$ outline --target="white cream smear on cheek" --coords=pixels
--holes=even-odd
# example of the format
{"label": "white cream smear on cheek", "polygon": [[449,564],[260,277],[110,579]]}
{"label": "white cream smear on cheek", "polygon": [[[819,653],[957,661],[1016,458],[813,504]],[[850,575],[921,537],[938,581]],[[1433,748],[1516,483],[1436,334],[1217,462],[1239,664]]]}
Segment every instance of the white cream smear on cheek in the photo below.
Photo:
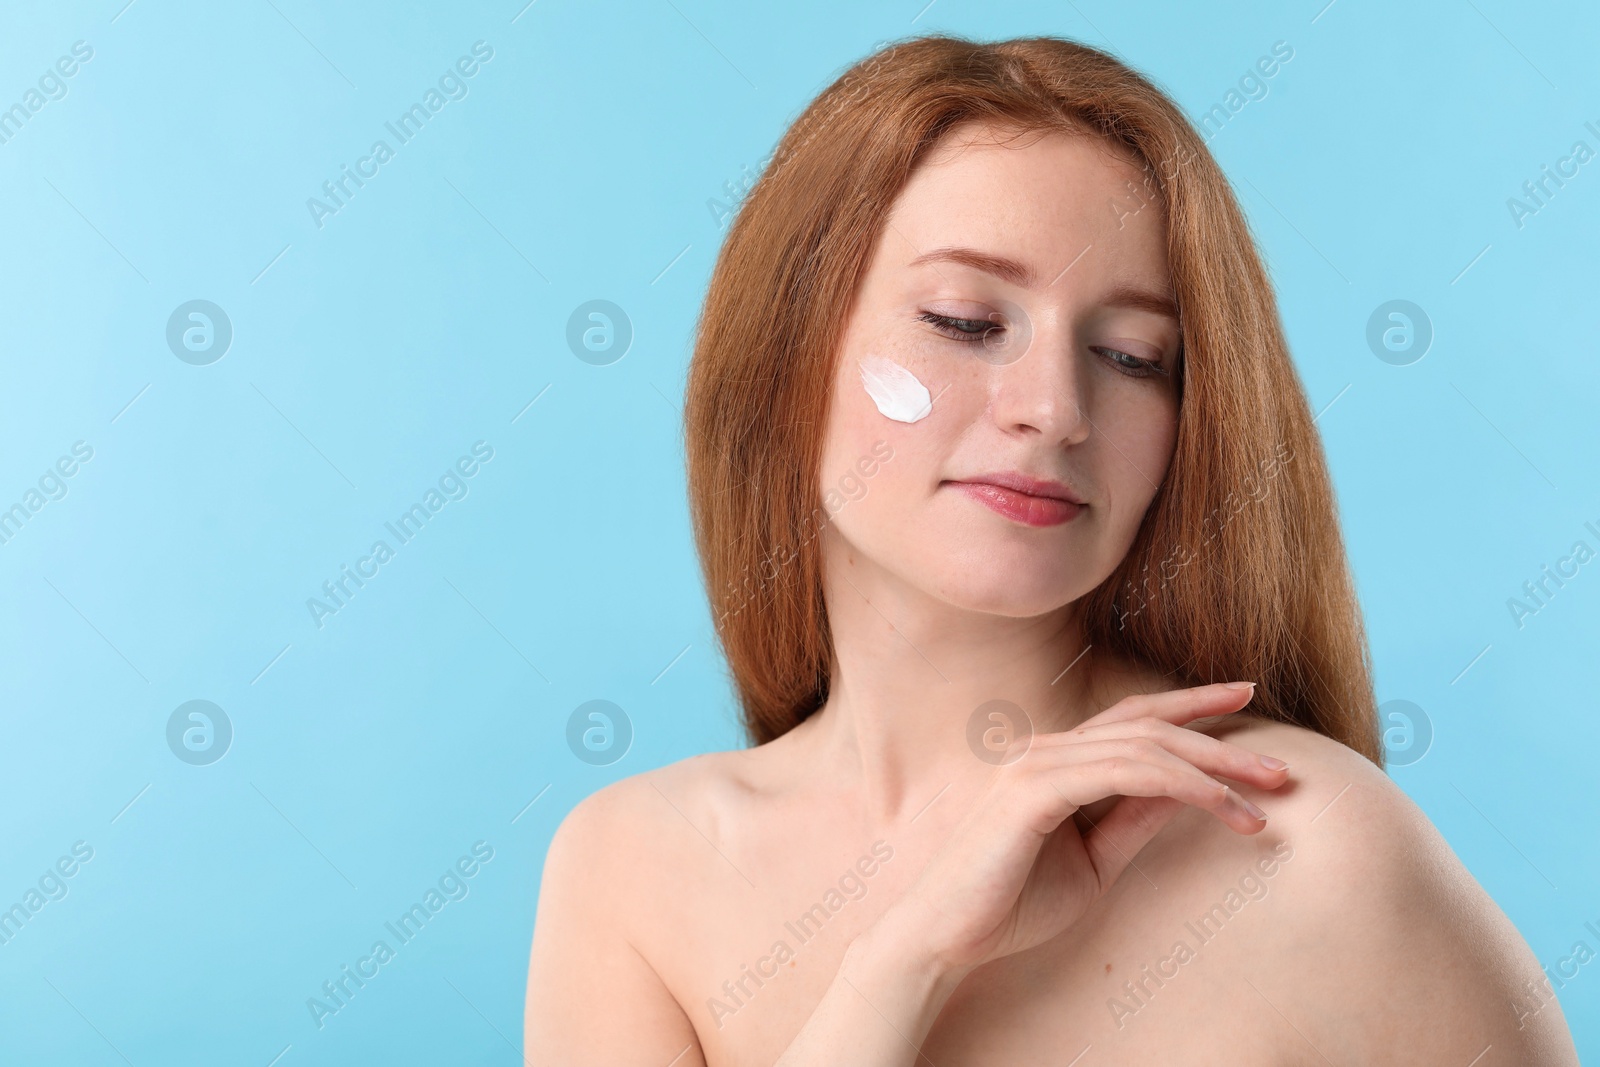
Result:
{"label": "white cream smear on cheek", "polygon": [[883,356],[871,355],[858,362],[864,387],[881,414],[892,420],[908,423],[919,421],[931,412],[932,401],[929,391],[908,369]]}

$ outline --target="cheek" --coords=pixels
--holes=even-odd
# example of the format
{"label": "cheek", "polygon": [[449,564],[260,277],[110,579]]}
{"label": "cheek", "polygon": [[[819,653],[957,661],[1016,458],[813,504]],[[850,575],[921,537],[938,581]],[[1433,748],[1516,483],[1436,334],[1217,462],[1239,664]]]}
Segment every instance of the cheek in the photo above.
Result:
{"label": "cheek", "polygon": [[829,441],[822,474],[824,489],[861,468],[857,465],[864,460],[870,466],[876,442],[886,442],[898,455],[903,444],[922,438],[938,420],[940,386],[934,381],[926,362],[894,345],[861,344],[843,353],[834,380]]}
{"label": "cheek", "polygon": [[[1159,485],[1171,463],[1176,443],[1176,414],[1164,405],[1151,411],[1134,436],[1130,446],[1136,450],[1152,480]],[[1150,487],[1153,496],[1155,487]]]}
{"label": "cheek", "polygon": [[987,381],[982,363],[965,367],[931,342],[882,336],[856,340],[842,353],[834,380],[829,432],[818,482],[821,502],[842,531],[864,526],[884,531],[897,525],[898,512],[909,512],[936,483],[954,443],[952,438],[981,415],[987,403]]}
{"label": "cheek", "polygon": [[954,367],[943,339],[890,322],[852,337],[844,349],[836,373],[836,398],[863,405],[886,430],[898,427],[920,428],[939,411],[941,390],[949,384]]}
{"label": "cheek", "polygon": [[865,356],[857,361],[860,382],[879,414],[894,422],[909,424],[919,422],[932,413],[933,395],[925,384],[911,369],[888,357],[874,354]]}
{"label": "cheek", "polygon": [[1158,394],[1151,390],[1143,395],[1131,394],[1124,397],[1112,418],[1101,425],[1114,447],[1106,450],[1102,459],[1108,464],[1113,500],[1121,499],[1135,524],[1156,494],[1171,465],[1177,438],[1177,406],[1175,398]]}
{"label": "cheek", "polygon": [[[833,398],[827,437],[817,476],[817,502],[829,522],[841,522],[844,513],[858,508],[867,502],[855,503],[852,499],[871,498],[885,474],[873,450],[876,442],[887,442],[877,448],[899,454],[899,424],[889,422],[875,411],[870,400],[858,389],[851,390],[847,379]],[[871,478],[862,478],[863,465],[874,472]]]}
{"label": "cheek", "polygon": [[853,544],[875,552],[884,549],[884,538],[892,539],[897,516],[911,505],[906,495],[923,482],[931,463],[926,453],[932,433],[939,423],[937,409],[912,422],[886,417],[864,387],[859,373],[841,375],[830,418],[829,439],[819,474],[819,502],[827,517],[826,521]]}
{"label": "cheek", "polygon": [[[858,373],[842,373],[834,391],[830,416],[829,446],[825,454],[823,476],[825,484],[832,484],[851,470],[858,458],[869,452],[874,440],[880,438],[898,439],[906,425],[886,419],[876,409],[873,402],[861,386]],[[850,359],[847,368],[854,368],[854,360]]]}

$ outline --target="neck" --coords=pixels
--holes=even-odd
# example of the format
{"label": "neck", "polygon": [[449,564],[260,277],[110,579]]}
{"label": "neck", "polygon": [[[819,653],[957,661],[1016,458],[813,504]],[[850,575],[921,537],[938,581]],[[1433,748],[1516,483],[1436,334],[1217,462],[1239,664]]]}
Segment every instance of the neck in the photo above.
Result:
{"label": "neck", "polygon": [[983,728],[1018,717],[992,721],[980,707],[998,699],[1020,707],[1033,734],[1068,730],[1105,707],[1095,701],[1076,602],[1035,618],[1016,618],[955,607],[897,579],[845,548],[824,565],[824,595],[834,652],[827,701],[805,723],[826,776],[861,798],[869,818],[882,824],[914,818],[947,788],[961,795],[994,773],[998,754],[987,761],[973,748],[969,727],[976,714]]}

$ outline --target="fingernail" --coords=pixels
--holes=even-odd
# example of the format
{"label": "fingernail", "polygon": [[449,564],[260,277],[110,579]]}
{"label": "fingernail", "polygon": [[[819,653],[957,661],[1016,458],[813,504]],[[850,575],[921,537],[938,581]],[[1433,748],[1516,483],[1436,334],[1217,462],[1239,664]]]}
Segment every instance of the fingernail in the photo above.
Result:
{"label": "fingernail", "polygon": [[1285,769],[1288,765],[1286,762],[1270,756],[1262,755],[1258,757],[1262,765],[1269,770],[1275,771]]}
{"label": "fingernail", "polygon": [[1241,795],[1235,792],[1234,796],[1242,808],[1248,813],[1259,820],[1265,821],[1267,817],[1264,811]]}
{"label": "fingernail", "polygon": [[1224,683],[1226,688],[1238,690],[1253,688],[1257,683],[1253,682],[1235,681],[1235,682]]}

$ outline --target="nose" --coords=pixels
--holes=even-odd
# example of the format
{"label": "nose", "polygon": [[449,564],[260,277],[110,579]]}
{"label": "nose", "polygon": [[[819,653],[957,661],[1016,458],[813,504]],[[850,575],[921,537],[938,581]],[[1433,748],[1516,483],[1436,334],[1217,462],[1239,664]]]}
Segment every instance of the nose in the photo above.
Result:
{"label": "nose", "polygon": [[1092,429],[1084,361],[1077,356],[1077,340],[1068,327],[1032,322],[1032,337],[1026,349],[1015,361],[992,370],[990,406],[996,423],[1007,433],[1041,437],[1046,441],[1064,446],[1084,441]]}

